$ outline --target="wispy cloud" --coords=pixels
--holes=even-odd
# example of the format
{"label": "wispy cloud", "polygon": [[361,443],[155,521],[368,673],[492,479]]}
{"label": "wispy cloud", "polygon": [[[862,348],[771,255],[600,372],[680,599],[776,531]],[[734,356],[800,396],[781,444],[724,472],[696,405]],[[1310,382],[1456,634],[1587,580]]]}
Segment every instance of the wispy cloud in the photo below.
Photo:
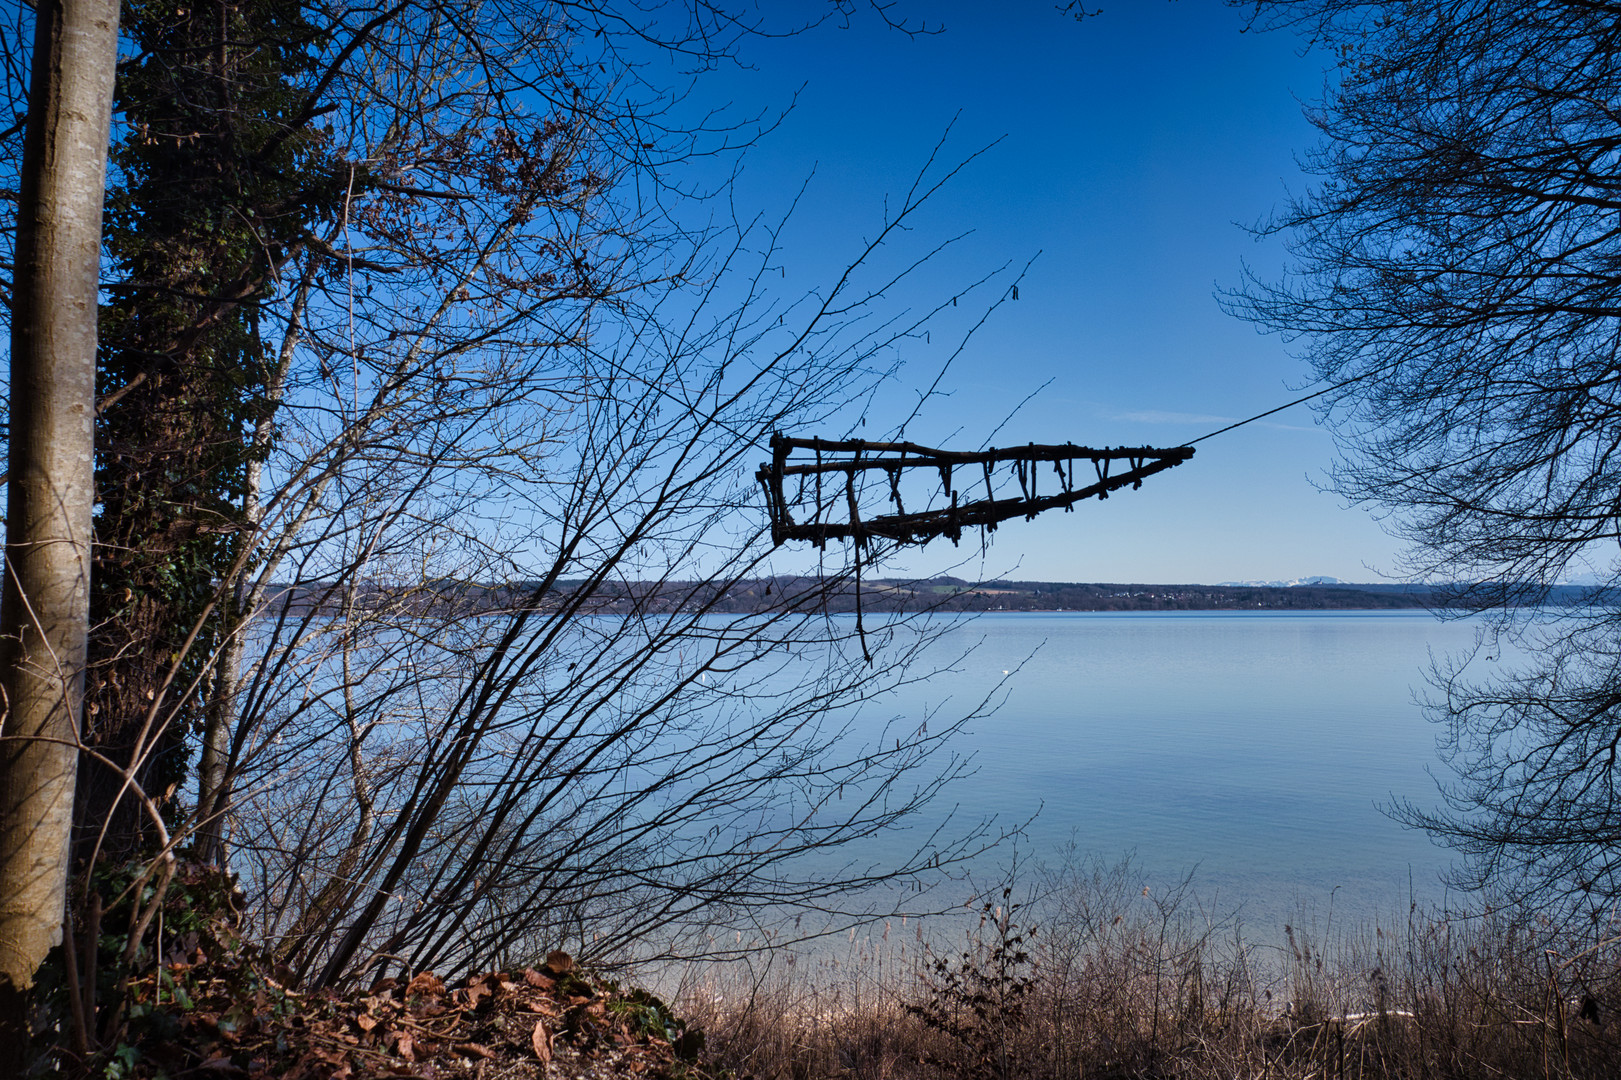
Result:
{"label": "wispy cloud", "polygon": [[1132,422],[1152,424],[1223,425],[1236,422],[1238,418],[1222,416],[1153,410],[1120,413],[1115,419]]}
{"label": "wispy cloud", "polygon": [[[1188,413],[1156,410],[1143,410],[1117,414],[1112,418],[1121,421],[1148,424],[1197,426],[1215,429],[1236,423],[1238,418],[1218,415]],[[1253,421],[1255,426],[1284,431],[1309,432],[1321,432],[1322,428],[1311,425],[1295,425],[1272,420]]]}

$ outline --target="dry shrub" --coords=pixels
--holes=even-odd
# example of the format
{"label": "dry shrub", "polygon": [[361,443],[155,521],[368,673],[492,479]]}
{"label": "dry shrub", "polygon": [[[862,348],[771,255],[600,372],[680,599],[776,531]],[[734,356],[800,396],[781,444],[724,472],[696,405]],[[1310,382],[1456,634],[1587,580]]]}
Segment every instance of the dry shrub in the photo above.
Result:
{"label": "dry shrub", "polygon": [[744,968],[716,974],[684,995],[687,1017],[710,1032],[709,1069],[718,1075],[776,1080],[847,1077],[877,1080],[1175,1078],[1265,1077],[1288,1080],[1532,1078],[1586,1080],[1621,1077],[1621,927],[1606,919],[1574,929],[1532,912],[1489,907],[1471,918],[1410,911],[1404,925],[1318,931],[1309,921],[1284,928],[1282,948],[1261,950],[1245,941],[1234,919],[1214,917],[1200,905],[1187,877],[1166,886],[1147,884],[1131,864],[1073,860],[1043,875],[1040,901],[1020,907],[1009,888],[965,929],[939,918],[929,928],[967,944],[933,951],[891,946],[885,937],[851,944],[850,953],[767,963],[751,976]]}
{"label": "dry shrub", "polygon": [[1211,1075],[1229,1074],[1228,1066],[1246,1058],[1259,1036],[1257,995],[1249,948],[1242,940],[1234,918],[1214,916],[1197,902],[1190,874],[1167,884],[1146,883],[1129,858],[1113,864],[1072,858],[1044,875],[1044,922],[1039,957],[1041,976],[1033,1019],[1041,1029],[1042,1077],[1188,1075],[1207,1068]]}
{"label": "dry shrub", "polygon": [[1023,905],[1014,901],[1012,885],[1003,887],[999,899],[982,902],[978,926],[970,932],[967,947],[957,956],[933,956],[922,974],[919,999],[905,1003],[904,1010],[938,1037],[939,1046],[924,1052],[923,1061],[948,1075],[970,1080],[1006,1080],[1033,1075],[1035,1056],[1031,1053],[1032,1007],[1038,984],[1034,960],[1027,948],[1036,932],[1020,925],[1015,916]]}
{"label": "dry shrub", "polygon": [[1621,1077],[1621,942],[1612,926],[1573,929],[1535,913],[1487,905],[1476,915],[1445,917],[1412,909],[1405,926],[1389,929],[1376,925],[1313,948],[1299,933],[1290,933],[1291,961],[1287,977],[1293,1003],[1274,1040],[1274,1054],[1300,1068],[1315,1066],[1326,1077],[1422,1076]]}
{"label": "dry shrub", "polygon": [[811,1080],[828,1076],[875,1080],[920,1075],[920,1063],[936,1041],[904,1006],[915,988],[922,949],[889,942],[887,927],[881,937],[850,938],[847,951],[828,944],[807,953],[779,953],[756,962],[711,966],[681,989],[679,1000],[689,1022],[707,1031],[707,1067],[716,1074],[772,1080]]}

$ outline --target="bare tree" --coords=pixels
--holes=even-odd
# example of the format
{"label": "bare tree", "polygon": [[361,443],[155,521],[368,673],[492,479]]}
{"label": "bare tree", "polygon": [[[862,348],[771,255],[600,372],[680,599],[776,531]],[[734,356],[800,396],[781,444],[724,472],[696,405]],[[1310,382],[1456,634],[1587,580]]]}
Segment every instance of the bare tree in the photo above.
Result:
{"label": "bare tree", "polygon": [[[313,479],[264,498],[265,525],[296,519],[300,529],[247,589],[270,613],[242,626],[254,658],[243,673],[229,755],[231,846],[258,879],[260,931],[307,980],[331,984],[387,958],[406,969],[466,970],[499,955],[564,943],[584,956],[609,957],[699,923],[726,925],[729,941],[795,906],[827,907],[878,881],[925,876],[978,847],[978,830],[925,826],[913,857],[891,865],[851,865],[829,854],[845,841],[913,822],[960,765],[928,762],[955,724],[911,716],[875,741],[843,738],[855,706],[875,707],[900,680],[926,677],[914,665],[932,634],[927,616],[886,626],[875,667],[863,660],[853,626],[825,615],[822,600],[854,573],[842,564],[817,577],[782,579],[772,611],[741,616],[713,612],[730,588],[771,573],[768,515],[756,510],[752,473],[773,431],[831,413],[887,371],[886,348],[915,321],[861,327],[832,314],[881,299],[856,273],[822,297],[791,307],[749,307],[778,253],[741,231],[708,262],[698,249],[679,268],[705,295],[671,281],[580,307],[580,326],[545,331],[560,348],[512,348],[492,338],[464,361],[462,337],[402,357],[431,376],[398,382],[363,418],[365,435],[327,433],[343,405],[286,403],[281,422],[305,456],[278,467]],[[323,337],[312,301],[301,346],[317,369],[345,354],[354,327],[343,307]],[[874,252],[921,209],[921,186],[883,230]],[[308,446],[330,447],[342,462],[310,468]]]}
{"label": "bare tree", "polygon": [[[813,295],[778,301],[767,290],[779,253],[773,228],[728,216],[724,199],[694,204],[678,166],[744,146],[762,124],[685,113],[649,70],[673,54],[701,71],[760,28],[705,5],[669,37],[597,5],[407,4],[305,8],[321,29],[306,63],[287,72],[289,110],[249,153],[267,154],[287,139],[309,140],[344,192],[295,236],[244,255],[245,290],[228,296],[185,284],[200,321],[237,318],[264,344],[253,423],[244,424],[237,506],[190,621],[133,637],[118,653],[143,657],[142,690],[124,718],[113,800],[140,797],[146,765],[201,728],[196,795],[177,792],[155,840],[229,859],[253,884],[249,928],[310,985],[341,983],[386,964],[451,972],[564,943],[585,956],[735,947],[805,910],[856,913],[875,883],[919,883],[988,841],[984,825],[923,812],[962,766],[943,749],[954,723],[944,716],[869,723],[896,685],[931,673],[916,663],[938,625],[925,614],[890,621],[867,636],[825,611],[822,599],[886,553],[880,544],[809,575],[781,577],[752,477],[773,432],[814,422],[838,424],[894,367],[894,349],[934,313],[886,310],[888,292],[930,250],[907,251],[908,230],[951,169],[932,162],[839,279]],[[763,577],[777,583],[772,609],[745,617],[717,612],[729,589]],[[885,861],[838,853],[847,840],[912,828],[911,854]],[[146,398],[110,385],[103,417]],[[187,131],[130,131],[127,138],[186,138]],[[232,279],[223,262],[205,280]]]}
{"label": "bare tree", "polygon": [[91,460],[96,342],[96,304],[103,184],[118,23],[117,2],[67,0],[37,6],[30,96],[17,205],[10,351],[12,392],[5,574],[0,610],[0,682],[6,708],[0,723],[0,1069],[21,1075],[29,1054],[29,994],[38,968],[61,936],[87,632],[92,493]]}
{"label": "bare tree", "polygon": [[[1410,542],[1406,570],[1417,578],[1449,584],[1461,604],[1504,612],[1495,629],[1525,644],[1537,661],[1519,674],[1500,675],[1492,666],[1499,645],[1489,639],[1472,664],[1442,666],[1434,708],[1456,777],[1444,788],[1451,809],[1436,814],[1407,806],[1399,815],[1457,844],[1470,859],[1469,883],[1503,886],[1527,895],[1608,901],[1618,896],[1616,736],[1620,724],[1614,609],[1621,502],[1617,502],[1621,303],[1615,268],[1621,255],[1621,181],[1616,150],[1621,131],[1612,105],[1621,91],[1621,7],[1604,2],[1384,4],[1307,0],[1259,4],[1261,20],[1301,28],[1342,61],[1323,101],[1309,113],[1324,139],[1307,161],[1322,179],[1267,227],[1292,242],[1297,269],[1281,283],[1255,281],[1232,301],[1241,314],[1300,340],[1318,378],[1334,386],[1325,409],[1345,454],[1332,479],[1337,491],[1386,513],[1389,526]],[[1598,584],[1587,608],[1551,614],[1540,610],[1556,582],[1592,571]]]}

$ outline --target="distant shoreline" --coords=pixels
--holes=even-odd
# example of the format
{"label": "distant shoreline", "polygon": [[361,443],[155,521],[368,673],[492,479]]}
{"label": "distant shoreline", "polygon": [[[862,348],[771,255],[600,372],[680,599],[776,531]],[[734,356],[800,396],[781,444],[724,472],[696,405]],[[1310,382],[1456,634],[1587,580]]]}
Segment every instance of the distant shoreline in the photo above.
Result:
{"label": "distant shoreline", "polygon": [[[975,582],[949,577],[917,580],[877,579],[861,584],[860,608],[869,613],[939,612],[946,613],[1020,612],[1331,611],[1421,610],[1449,606],[1447,594],[1427,586],[1399,584],[1221,585],[1020,581]],[[745,613],[778,610],[778,601],[805,588],[808,579],[776,578],[741,581],[702,601],[706,609],[719,613]],[[694,593],[690,585],[671,583],[639,598],[641,611],[693,610]],[[811,605],[836,614],[856,611],[855,587],[847,586]],[[635,603],[628,593],[621,599],[599,594],[591,605],[595,611],[629,612]],[[1564,588],[1551,598],[1554,603],[1576,603],[1592,593],[1588,588]]]}
{"label": "distant shoreline", "polygon": [[[1167,611],[1367,611],[1478,607],[1489,598],[1485,591],[1464,599],[1456,589],[1399,583],[1350,583],[1283,585],[1210,585],[1111,583],[998,582],[979,585],[936,578],[929,583],[893,583],[899,590],[934,591],[936,595],[955,587],[960,590],[947,604],[945,610],[1054,612]],[[1578,605],[1593,602],[1598,591],[1591,586],[1556,586],[1549,589],[1544,602],[1556,606]],[[877,610],[865,596],[864,606]]]}
{"label": "distant shoreline", "polygon": [[1422,609],[1431,606],[1436,597],[1428,588],[1385,585],[1326,585],[1270,586],[1127,583],[1071,583],[1036,581],[1007,581],[976,583],[950,578],[939,578],[920,582],[874,581],[864,586],[863,607],[870,611],[902,611],[930,607],[936,610],[971,612],[1048,612],[1215,611],[1301,611]]}
{"label": "distant shoreline", "polygon": [[[1220,585],[1019,581],[972,582],[950,576],[918,580],[882,579],[865,581],[860,588],[859,609],[873,614],[930,611],[946,613],[1009,612],[1342,611],[1409,610],[1460,606],[1446,590],[1423,585],[1368,583],[1276,585]],[[579,582],[557,582],[536,602],[532,583],[497,585],[457,583],[414,589],[405,604],[423,613],[449,610],[471,613],[535,608],[548,611],[576,602],[580,613],[597,615],[702,612],[745,614],[794,609],[840,613],[858,610],[854,584],[845,581],[824,592],[822,582],[815,578],[781,576],[730,582],[619,583],[598,585],[587,599],[578,597]],[[314,585],[285,590],[276,597],[294,609],[325,608],[334,604],[336,589]],[[1544,601],[1558,606],[1591,603],[1598,593],[1587,586],[1556,586]],[[361,588],[361,603],[389,592],[385,587]]]}

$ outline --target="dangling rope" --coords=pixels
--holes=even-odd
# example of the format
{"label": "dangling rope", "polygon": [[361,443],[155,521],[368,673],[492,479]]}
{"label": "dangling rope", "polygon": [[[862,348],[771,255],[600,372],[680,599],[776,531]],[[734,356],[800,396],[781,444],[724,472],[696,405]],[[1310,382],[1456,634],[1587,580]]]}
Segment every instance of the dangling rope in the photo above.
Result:
{"label": "dangling rope", "polygon": [[852,547],[855,563],[855,608],[857,633],[863,658],[868,667],[873,665],[873,657],[867,645],[864,624],[862,597],[862,567],[864,547],[860,540],[852,539]]}

